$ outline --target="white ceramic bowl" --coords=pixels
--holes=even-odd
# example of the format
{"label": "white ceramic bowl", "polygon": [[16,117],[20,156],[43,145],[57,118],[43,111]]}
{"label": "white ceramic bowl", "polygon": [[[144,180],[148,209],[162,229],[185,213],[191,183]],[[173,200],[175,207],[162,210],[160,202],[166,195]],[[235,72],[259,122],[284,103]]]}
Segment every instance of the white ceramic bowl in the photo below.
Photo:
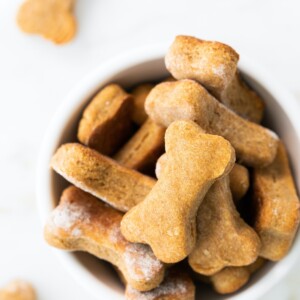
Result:
{"label": "white ceramic bowl", "polygon": [[[73,89],[66,98],[54,117],[45,136],[39,159],[37,179],[37,193],[40,215],[43,223],[58,201],[62,190],[68,183],[49,169],[49,164],[51,157],[59,145],[66,142],[75,141],[75,135],[81,113],[83,109],[94,94],[102,87],[111,82],[117,82],[126,88],[138,83],[157,80],[167,75],[163,60],[167,47],[160,46],[152,48],[142,49],[118,57],[97,67],[95,71],[77,85]],[[267,108],[266,113],[266,124],[278,133],[287,146],[292,164],[298,190],[300,190],[300,165],[298,160],[300,151],[300,125],[298,116],[300,109],[296,101],[281,85],[258,68],[252,61],[246,59],[242,56],[239,67],[248,82],[265,100]],[[64,266],[77,281],[81,285],[98,299],[119,300],[124,299],[122,287],[111,268],[105,263],[87,254],[81,253],[68,253],[58,250],[54,250]],[[298,233],[296,240],[289,254],[281,261],[275,264],[270,263],[254,276],[248,284],[239,292],[230,296],[217,296],[205,288],[199,292],[199,299],[220,299],[251,300],[258,299],[283,278],[295,263],[300,251],[300,234]]]}

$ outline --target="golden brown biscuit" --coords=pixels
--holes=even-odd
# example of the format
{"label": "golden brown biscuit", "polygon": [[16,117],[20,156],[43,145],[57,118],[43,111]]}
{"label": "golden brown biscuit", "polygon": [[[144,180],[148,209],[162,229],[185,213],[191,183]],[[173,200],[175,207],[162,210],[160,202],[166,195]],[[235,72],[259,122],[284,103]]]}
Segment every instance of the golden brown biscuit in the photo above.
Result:
{"label": "golden brown biscuit", "polygon": [[144,199],[154,185],[156,181],[149,177],[130,169],[125,168],[109,158],[100,154],[96,151],[79,144],[74,143],[72,144],[64,144],[58,149],[52,159],[51,164],[53,169],[67,180],[76,186],[102,200],[119,210],[126,211],[133,207]]}
{"label": "golden brown biscuit", "polygon": [[259,257],[255,262],[248,266],[240,267],[229,267],[225,268],[219,272],[209,277],[209,279],[215,291],[221,294],[226,294],[233,293],[237,291],[245,285],[249,280],[251,275],[261,268],[264,265],[265,261],[264,259]]}
{"label": "golden brown biscuit", "polygon": [[234,49],[229,46],[222,43],[202,40],[189,36],[177,36],[174,41],[165,57],[165,63],[167,68],[175,79],[194,79],[210,89],[209,90],[215,93],[221,93],[231,82],[236,72],[239,56]]}
{"label": "golden brown biscuit", "polygon": [[154,166],[156,161],[160,155],[164,152],[164,140],[165,128],[154,123],[151,119],[147,119],[146,121],[136,133],[117,153],[114,158],[117,162],[126,167],[142,171],[146,170]]}
{"label": "golden brown biscuit", "polygon": [[129,285],[126,286],[125,298],[128,300],[195,300],[195,287],[192,280],[186,273],[182,273],[182,271],[176,270],[169,271],[164,280],[158,287],[150,291],[146,292],[141,292],[133,288]]}
{"label": "golden brown biscuit", "polygon": [[149,246],[141,244],[134,244],[125,240],[120,231],[120,224],[123,214],[119,212],[100,201],[92,195],[88,194],[73,186],[71,186],[64,191],[59,205],[52,213],[45,227],[45,239],[52,246],[66,250],[78,250],[88,252],[101,259],[108,261],[117,267],[122,273],[127,282],[136,289],[143,291],[149,290],[158,286],[163,281],[165,266],[154,255]]}
{"label": "golden brown biscuit", "polygon": [[25,281],[21,280],[14,280],[4,287],[0,289],[0,299],[3,300],[35,300],[37,299],[35,291],[31,284]]}
{"label": "golden brown biscuit", "polygon": [[190,121],[176,121],[168,127],[165,137],[165,144],[168,162],[159,179],[144,201],[131,209],[123,218],[121,228],[123,234],[129,241],[149,244],[157,257],[162,261],[168,263],[175,263],[185,258],[192,250],[196,241],[196,212],[206,193],[215,180],[229,173],[234,164],[235,156],[234,151],[229,142],[221,137],[205,134],[198,125]]}
{"label": "golden brown biscuit", "polygon": [[[249,187],[249,173],[247,169],[243,166],[236,163],[229,174],[230,182],[230,187],[233,198],[236,204],[246,193]],[[167,154],[162,154],[157,161],[155,171],[156,176],[158,179],[163,169],[167,162]]]}
{"label": "golden brown biscuit", "polygon": [[230,266],[242,266],[251,264],[257,259],[261,246],[259,238],[253,229],[244,222],[240,217],[233,202],[229,185],[229,179],[227,176],[215,182],[206,195],[197,213],[197,241],[195,247],[189,256],[189,263],[195,272],[205,275],[212,275],[224,268]]}
{"label": "golden brown biscuit", "polygon": [[242,197],[244,197],[248,190],[250,185],[249,172],[247,168],[239,164],[235,164],[229,175],[230,183],[230,187],[233,199],[236,205]]}
{"label": "golden brown biscuit", "polygon": [[105,155],[113,155],[119,148],[129,137],[131,133],[131,122],[130,117],[132,109],[132,97],[128,94],[117,84],[110,84],[101,90],[92,100],[83,112],[83,116],[80,122],[78,132],[78,138],[80,142],[96,150]]}
{"label": "golden brown biscuit", "polygon": [[260,167],[270,164],[274,159],[277,151],[278,141],[277,135],[273,132],[257,124],[248,121],[240,117],[220,103],[212,96],[199,84],[192,80],[182,80],[174,82],[168,82],[162,83],[153,88],[147,98],[145,104],[146,111],[149,115],[156,123],[168,127],[173,121],[180,120],[193,120],[207,132],[213,134],[220,135],[227,139],[234,147],[239,161],[249,166]]}
{"label": "golden brown biscuit", "polygon": [[51,40],[57,44],[61,44],[69,42],[74,37],[76,30],[76,21],[73,12],[74,0],[26,0],[22,5],[19,10],[17,18],[17,22],[21,30],[27,33],[40,35],[47,39]]}
{"label": "golden brown biscuit", "polygon": [[239,55],[229,46],[221,43],[202,40],[189,36],[177,36],[170,48],[165,59],[166,67],[176,79],[192,79],[197,81],[210,91],[213,95],[225,105],[234,111],[239,115],[254,122],[260,122],[263,116],[264,106],[263,102],[257,94],[247,86],[240,76],[237,70],[237,66]]}
{"label": "golden brown biscuit", "polygon": [[274,261],[280,260],[286,255],[290,248],[299,224],[299,201],[289,165],[288,158],[284,145],[280,142],[277,155],[273,163],[265,168],[259,169],[254,169],[253,174],[254,203],[256,212],[254,226],[260,237],[262,242],[262,247],[260,255],[265,258]]}
{"label": "golden brown biscuit", "polygon": [[[189,262],[194,271],[206,275],[210,275],[218,272],[225,267],[235,265],[241,266],[250,264],[257,258],[260,248],[260,242],[258,237],[254,230],[247,225],[240,217],[233,203],[229,183],[229,178],[234,168],[238,169],[243,166],[235,164],[229,175],[222,178],[215,182],[213,186],[208,191],[201,205],[198,210],[197,217],[198,232],[196,245],[189,257]],[[157,163],[156,172],[158,179],[167,163],[167,154],[163,154],[159,159]],[[236,184],[240,183],[236,178]]]}
{"label": "golden brown biscuit", "polygon": [[144,107],[144,103],[147,96],[151,90],[154,86],[154,85],[149,83],[145,83],[139,85],[132,90],[133,102],[132,120],[138,125],[142,125],[146,120],[148,117],[145,111]]}

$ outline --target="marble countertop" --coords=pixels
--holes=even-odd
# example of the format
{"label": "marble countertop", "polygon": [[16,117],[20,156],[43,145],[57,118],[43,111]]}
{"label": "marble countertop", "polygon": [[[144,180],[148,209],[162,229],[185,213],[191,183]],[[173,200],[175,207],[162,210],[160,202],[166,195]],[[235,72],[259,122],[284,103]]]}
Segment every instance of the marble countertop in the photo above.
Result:
{"label": "marble countertop", "polygon": [[[35,170],[39,148],[46,128],[53,114],[69,90],[98,64],[115,55],[130,49],[155,43],[170,41],[178,34],[187,34],[209,39],[221,40],[233,46],[240,54],[249,56],[279,79],[300,99],[300,33],[300,2],[296,0],[212,0],[208,1],[188,0],[184,1],[174,0],[157,1],[153,0],[100,0],[78,0],[76,9],[79,25],[78,35],[72,43],[59,47],[37,37],[29,37],[20,32],[15,23],[16,11],[22,0],[0,0],[0,101],[1,105],[0,128],[0,187],[1,191],[0,204],[0,286],[10,279],[17,277],[25,278],[33,282],[37,289],[41,300],[61,299],[86,300],[93,299],[72,280],[53,255],[42,239],[42,228],[37,215],[35,193]],[[286,279],[264,298],[276,300],[300,299],[300,280],[297,271],[300,267],[299,262]]]}

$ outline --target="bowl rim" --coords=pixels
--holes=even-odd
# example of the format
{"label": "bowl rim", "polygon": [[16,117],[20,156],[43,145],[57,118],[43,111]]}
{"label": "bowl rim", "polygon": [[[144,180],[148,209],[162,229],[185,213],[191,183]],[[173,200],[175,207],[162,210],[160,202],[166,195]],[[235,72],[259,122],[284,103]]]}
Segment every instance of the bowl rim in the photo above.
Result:
{"label": "bowl rim", "polygon": [[[51,204],[51,193],[49,165],[50,160],[57,146],[57,142],[66,121],[74,110],[82,103],[86,96],[96,89],[102,83],[106,83],[107,78],[131,67],[151,60],[160,59],[164,57],[168,47],[164,44],[158,44],[150,46],[142,47],[114,57],[104,63],[99,64],[95,69],[76,84],[67,95],[52,118],[44,136],[41,146],[38,159],[36,174],[36,191],[38,212],[43,226],[53,208]],[[290,119],[292,126],[294,127],[297,138],[300,142],[300,123],[297,119],[297,112],[300,108],[299,103],[282,85],[248,57],[242,56],[239,62],[239,69],[243,72],[251,76],[265,88],[274,98]],[[238,294],[231,295],[230,299],[242,300],[257,299],[261,297],[283,278],[288,272],[299,258],[300,242],[300,237],[298,237],[288,255],[281,261],[276,263],[269,273],[258,280],[255,284],[255,288],[249,288]],[[120,294],[97,279],[83,266],[78,262],[74,255],[60,250],[52,249],[63,266],[76,281],[80,285],[87,291],[94,296],[102,295],[106,293],[112,298],[119,295]],[[273,279],[270,280],[271,274]]]}

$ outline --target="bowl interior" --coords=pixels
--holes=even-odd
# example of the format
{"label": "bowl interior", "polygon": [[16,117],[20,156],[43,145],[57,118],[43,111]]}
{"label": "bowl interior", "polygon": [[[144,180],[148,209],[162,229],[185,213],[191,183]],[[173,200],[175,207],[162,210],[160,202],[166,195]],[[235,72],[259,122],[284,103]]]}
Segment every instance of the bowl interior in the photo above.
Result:
{"label": "bowl interior", "polygon": [[[72,109],[68,112],[54,134],[55,140],[48,150],[49,157],[47,157],[45,163],[49,164],[51,156],[59,145],[68,142],[72,142],[76,141],[76,133],[80,117],[83,109],[98,90],[109,82],[113,82],[118,83],[125,88],[129,88],[141,82],[156,81],[168,76],[168,72],[165,68],[163,58],[161,57],[151,59],[145,62],[139,62],[125,67],[117,72],[112,72],[104,77],[93,75],[94,81],[88,87],[84,87],[80,92],[78,91],[68,98],[72,105]],[[248,65],[247,63],[241,62],[240,69],[247,82],[265,99],[266,105],[266,117],[264,122],[282,138],[288,149],[297,185],[299,191],[300,185],[300,170],[297,158],[300,148],[299,134],[294,124],[290,121],[288,108],[278,98],[270,88],[263,85]],[[63,253],[59,252],[59,255],[68,269],[81,281],[86,288],[96,296],[103,295],[104,292],[109,294],[110,299],[123,299],[124,290],[115,273],[111,267],[106,263],[84,253]],[[216,294],[206,287],[202,286],[199,289],[199,299],[246,299],[254,299],[265,291],[274,284],[275,279],[279,280],[282,275],[294,262],[297,255],[295,248],[299,248],[299,233],[297,240],[290,254],[283,260],[276,264],[272,263],[268,263],[265,267],[255,274],[249,282],[242,290],[235,294],[228,296],[221,296]],[[44,196],[41,201],[50,203],[49,210],[54,208],[57,204],[63,189],[70,184],[51,170],[47,171],[47,176],[50,195]],[[75,98],[71,101],[71,97]]]}

